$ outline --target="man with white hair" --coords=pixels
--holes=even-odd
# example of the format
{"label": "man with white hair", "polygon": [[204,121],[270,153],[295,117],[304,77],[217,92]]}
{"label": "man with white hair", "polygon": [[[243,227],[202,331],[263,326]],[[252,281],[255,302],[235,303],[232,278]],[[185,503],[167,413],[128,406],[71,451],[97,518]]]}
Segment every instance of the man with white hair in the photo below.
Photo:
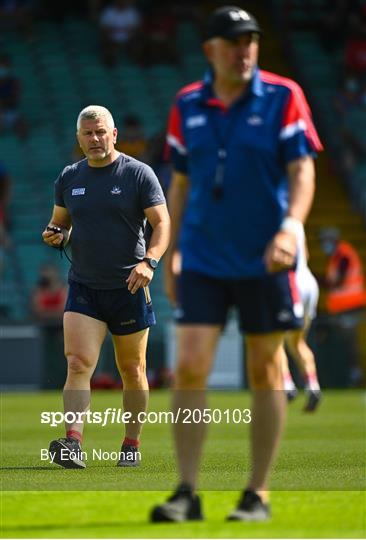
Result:
{"label": "man with white hair", "polygon": [[[118,466],[137,466],[140,460],[139,445],[141,427],[137,414],[147,409],[148,385],[146,374],[146,351],[149,329],[156,322],[148,287],[160,259],[168,245],[170,224],[164,196],[158,180],[150,167],[116,150],[114,146],[116,142],[117,132],[112,115],[105,107],[91,105],[82,110],[77,120],[77,138],[86,158],[65,168],[55,182],[55,204],[50,222],[42,234],[44,242],[53,247],[63,247],[71,237],[72,264],[69,273],[69,291],[64,314],[64,337],[68,371],[64,391],[64,412],[75,413],[75,420],[70,414],[71,422],[66,418],[66,437],[51,442],[50,449],[56,463],[66,468],[85,468],[81,450],[83,419],[76,413],[86,413],[90,404],[90,380],[97,364],[102,344],[108,329],[112,335],[117,366],[123,382],[123,395],[124,409],[131,414],[122,445]],[[144,236],[147,220],[153,229],[148,246]]]}

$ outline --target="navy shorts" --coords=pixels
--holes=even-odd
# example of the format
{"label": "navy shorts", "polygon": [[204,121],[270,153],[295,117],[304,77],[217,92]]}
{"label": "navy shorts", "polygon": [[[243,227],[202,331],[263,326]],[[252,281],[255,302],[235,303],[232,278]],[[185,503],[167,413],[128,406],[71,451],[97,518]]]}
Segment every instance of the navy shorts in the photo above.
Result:
{"label": "navy shorts", "polygon": [[134,333],[156,324],[155,316],[148,287],[143,288],[139,288],[135,294],[130,293],[127,288],[122,288],[109,290],[95,289],[90,288],[80,283],[70,280],[69,285],[69,292],[65,307],[65,311],[77,312],[102,321],[106,323],[111,333],[115,335],[125,335]]}
{"label": "navy shorts", "polygon": [[178,282],[178,307],[176,311],[176,321],[180,324],[196,324],[225,325],[228,312],[231,307],[236,307],[239,313],[240,327],[241,331],[254,334],[303,328],[303,308],[296,284],[294,271],[279,272],[257,278],[239,279],[221,279],[204,275],[193,271],[183,271]]}

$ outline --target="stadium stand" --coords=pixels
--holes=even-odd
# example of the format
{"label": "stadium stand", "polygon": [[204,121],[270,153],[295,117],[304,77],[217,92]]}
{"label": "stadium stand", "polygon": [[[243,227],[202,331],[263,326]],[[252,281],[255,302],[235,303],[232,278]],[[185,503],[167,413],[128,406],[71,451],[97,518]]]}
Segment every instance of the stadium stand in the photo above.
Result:
{"label": "stadium stand", "polygon": [[[101,62],[96,24],[83,18],[65,16],[60,21],[40,20],[34,22],[36,40],[23,41],[14,30],[5,30],[0,37],[0,51],[11,55],[14,70],[22,84],[21,110],[30,126],[27,140],[19,140],[13,133],[1,136],[3,160],[12,177],[14,186],[10,210],[12,227],[13,249],[7,249],[1,287],[0,312],[10,320],[23,322],[29,315],[29,294],[42,263],[51,260],[59,266],[65,277],[69,262],[41,244],[40,234],[49,217],[52,203],[53,183],[59,171],[72,160],[72,150],[75,140],[75,120],[81,108],[91,103],[100,103],[111,109],[117,122],[126,114],[138,114],[142,121],[144,133],[150,138],[165,128],[168,108],[175,93],[181,86],[202,76],[205,65],[200,49],[200,35],[194,20],[186,18],[177,22],[177,48],[183,55],[178,64],[157,64],[143,67],[122,54],[117,64],[109,69]],[[254,9],[264,28],[261,62],[267,69],[290,75],[279,44],[285,35],[286,54],[290,53],[296,77],[305,88],[317,117],[328,152],[318,159],[318,191],[307,229],[313,271],[323,272],[325,261],[317,239],[319,228],[330,224],[339,227],[344,235],[358,250],[366,264],[366,236],[361,217],[353,211],[357,207],[366,216],[366,161],[361,161],[350,176],[344,177],[346,184],[339,182],[339,157],[343,145],[336,111],[331,105],[335,91],[339,87],[342,52],[324,49],[315,30],[324,18],[326,0],[312,0],[310,10],[299,0],[270,0],[256,3]],[[162,292],[162,278],[160,269],[152,283],[152,291],[162,324],[155,332],[163,332],[164,323],[170,320],[170,309]],[[364,128],[364,116],[351,120],[355,130]],[[352,205],[347,197],[345,185],[353,197]],[[274,35],[274,20],[281,36]],[[268,6],[273,7],[270,18]]]}
{"label": "stadium stand", "polygon": [[[20,41],[18,36],[10,30],[2,36],[0,49],[11,55],[16,73],[20,78],[23,90],[22,111],[29,122],[30,132],[27,141],[20,141],[13,135],[6,135],[1,138],[2,149],[6,164],[14,181],[14,187],[11,206],[12,236],[14,240],[14,250],[6,255],[2,287],[2,303],[8,307],[3,309],[11,319],[23,320],[28,316],[28,302],[29,292],[35,281],[39,266],[44,262],[51,259],[58,264],[65,274],[69,263],[50,251],[40,243],[40,233],[49,217],[52,203],[53,182],[60,170],[71,161],[71,152],[75,137],[75,120],[80,109],[90,103],[101,103],[111,109],[117,120],[127,113],[137,113],[142,120],[145,133],[150,137],[164,128],[171,98],[180,86],[188,80],[199,76],[203,69],[202,60],[197,58],[199,39],[198,33],[193,23],[184,21],[179,25],[178,38],[180,45],[184,43],[187,54],[183,66],[155,65],[144,69],[123,56],[116,67],[108,69],[99,60],[97,42],[93,25],[86,21],[69,18],[60,22],[40,21],[36,23],[38,39],[31,43]],[[159,308],[168,309],[161,291],[161,276],[155,279]]]}

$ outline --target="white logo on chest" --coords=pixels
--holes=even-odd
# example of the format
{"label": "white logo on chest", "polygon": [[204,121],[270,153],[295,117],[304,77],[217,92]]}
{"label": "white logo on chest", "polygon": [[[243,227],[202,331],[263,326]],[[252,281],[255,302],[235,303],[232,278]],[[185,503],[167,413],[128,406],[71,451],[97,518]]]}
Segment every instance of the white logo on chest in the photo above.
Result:
{"label": "white logo on chest", "polygon": [[247,123],[250,125],[254,126],[258,126],[263,124],[263,120],[260,116],[256,115],[253,115],[247,118]]}
{"label": "white logo on chest", "polygon": [[72,196],[86,195],[85,194],[86,189],[85,187],[83,188],[76,188],[72,189]]}
{"label": "white logo on chest", "polygon": [[192,116],[187,118],[186,123],[186,127],[189,128],[193,128],[202,126],[206,124],[207,123],[207,119],[205,115],[195,115],[197,116]]}
{"label": "white logo on chest", "polygon": [[112,190],[109,192],[113,195],[117,195],[121,194],[122,191],[120,187],[118,186],[113,186]]}

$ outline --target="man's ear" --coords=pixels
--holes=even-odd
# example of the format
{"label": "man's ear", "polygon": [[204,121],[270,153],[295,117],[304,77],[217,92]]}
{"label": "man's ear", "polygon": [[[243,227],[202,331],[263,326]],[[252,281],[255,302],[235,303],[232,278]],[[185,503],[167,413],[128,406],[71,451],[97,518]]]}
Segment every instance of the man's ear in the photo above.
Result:
{"label": "man's ear", "polygon": [[116,127],[113,129],[114,143],[116,143],[117,139],[118,131]]}
{"label": "man's ear", "polygon": [[211,61],[212,53],[212,43],[209,41],[205,41],[202,45],[202,49],[204,54],[206,58],[209,62]]}

